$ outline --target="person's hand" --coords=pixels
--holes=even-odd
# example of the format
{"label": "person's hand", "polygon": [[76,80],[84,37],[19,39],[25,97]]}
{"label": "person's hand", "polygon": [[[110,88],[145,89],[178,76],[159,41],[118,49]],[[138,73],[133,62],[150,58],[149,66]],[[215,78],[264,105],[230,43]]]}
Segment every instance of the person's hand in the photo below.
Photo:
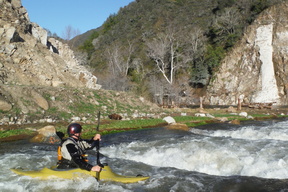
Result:
{"label": "person's hand", "polygon": [[93,166],[91,170],[92,171],[96,172],[100,172],[102,168],[100,166],[96,165],[97,166]]}
{"label": "person's hand", "polygon": [[101,138],[101,135],[100,134],[96,134],[93,139],[94,140],[99,140],[100,142]]}

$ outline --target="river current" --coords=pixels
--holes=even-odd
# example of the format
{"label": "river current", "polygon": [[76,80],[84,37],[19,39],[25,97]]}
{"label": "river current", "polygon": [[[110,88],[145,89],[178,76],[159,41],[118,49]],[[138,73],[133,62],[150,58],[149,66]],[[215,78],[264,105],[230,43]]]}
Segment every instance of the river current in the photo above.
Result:
{"label": "river current", "polygon": [[[57,144],[34,144],[24,141],[0,143],[0,192],[41,192],[59,191],[63,192],[80,191],[92,192],[96,191],[147,192],[195,192],[199,191],[224,192],[255,192],[259,191],[283,192],[288,191],[288,119],[278,120],[244,122],[240,125],[222,124],[207,125],[195,128],[191,128],[189,132],[176,130],[169,130],[161,127],[108,135],[102,137],[100,152],[101,152],[101,163],[108,163],[114,172],[123,175],[140,175],[151,176],[148,180],[130,184],[124,184],[113,182],[97,182],[95,178],[91,177],[83,179],[79,178],[73,180],[57,179],[43,181],[25,176],[20,176],[10,171],[11,168],[21,168],[27,170],[34,170],[54,166],[57,161]],[[90,162],[96,164],[95,150],[89,152]]]}

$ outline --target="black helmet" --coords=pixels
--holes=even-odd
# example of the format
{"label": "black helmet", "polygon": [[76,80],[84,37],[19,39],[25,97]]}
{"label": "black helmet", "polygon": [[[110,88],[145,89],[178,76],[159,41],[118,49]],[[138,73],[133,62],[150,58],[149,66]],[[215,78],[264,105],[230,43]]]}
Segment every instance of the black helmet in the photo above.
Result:
{"label": "black helmet", "polygon": [[73,123],[69,125],[67,131],[68,135],[71,136],[77,133],[81,133],[82,129],[82,126],[80,124],[76,123]]}

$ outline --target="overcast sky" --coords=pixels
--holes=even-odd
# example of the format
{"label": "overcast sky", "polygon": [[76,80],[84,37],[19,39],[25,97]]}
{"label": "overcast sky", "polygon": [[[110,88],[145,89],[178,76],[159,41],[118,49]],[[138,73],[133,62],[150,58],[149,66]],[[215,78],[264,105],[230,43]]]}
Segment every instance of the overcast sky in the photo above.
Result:
{"label": "overcast sky", "polygon": [[38,24],[42,27],[47,29],[61,37],[65,34],[65,28],[68,26],[72,26],[73,29],[78,30],[82,33],[84,33],[90,29],[94,29],[102,25],[108,17],[112,14],[117,13],[120,8],[125,6],[134,1],[135,0],[22,0],[22,5],[27,9],[30,21]]}

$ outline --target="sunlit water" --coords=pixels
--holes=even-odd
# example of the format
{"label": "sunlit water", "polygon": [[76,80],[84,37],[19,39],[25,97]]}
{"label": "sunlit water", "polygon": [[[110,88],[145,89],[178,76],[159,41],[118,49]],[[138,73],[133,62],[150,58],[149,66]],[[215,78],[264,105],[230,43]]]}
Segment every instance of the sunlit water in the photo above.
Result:
{"label": "sunlit water", "polygon": [[[57,152],[56,154],[57,145],[33,144],[24,141],[1,143],[0,148],[0,191],[6,192],[55,191],[128,191],[162,191],[215,191],[220,192],[231,191],[288,191],[288,120],[273,120],[271,121],[247,122],[241,125],[223,124],[210,125],[191,129],[189,132],[168,130],[164,128],[158,128],[142,130],[103,136],[101,144],[102,162],[107,162],[115,172],[124,175],[136,175],[140,174],[150,176],[149,180],[131,184],[124,184],[112,182],[97,182],[93,177],[70,180],[58,179],[43,181],[25,176],[19,176],[10,171],[11,168],[20,168],[28,170],[36,170],[45,167],[50,167],[56,164]],[[95,163],[95,151],[90,151],[90,162]]]}

